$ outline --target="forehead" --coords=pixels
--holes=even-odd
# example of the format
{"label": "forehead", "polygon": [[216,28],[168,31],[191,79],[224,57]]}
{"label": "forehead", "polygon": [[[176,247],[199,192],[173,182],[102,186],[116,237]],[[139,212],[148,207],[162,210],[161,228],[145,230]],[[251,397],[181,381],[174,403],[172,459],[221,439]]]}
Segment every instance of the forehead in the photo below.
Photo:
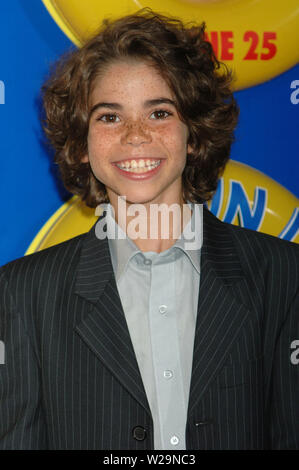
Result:
{"label": "forehead", "polygon": [[114,96],[125,97],[131,96],[136,98],[140,96],[148,97],[152,95],[157,95],[173,98],[173,92],[154,63],[140,60],[129,59],[114,61],[106,65],[100,72],[95,79],[92,85],[90,96],[92,102],[100,96],[109,94]]}

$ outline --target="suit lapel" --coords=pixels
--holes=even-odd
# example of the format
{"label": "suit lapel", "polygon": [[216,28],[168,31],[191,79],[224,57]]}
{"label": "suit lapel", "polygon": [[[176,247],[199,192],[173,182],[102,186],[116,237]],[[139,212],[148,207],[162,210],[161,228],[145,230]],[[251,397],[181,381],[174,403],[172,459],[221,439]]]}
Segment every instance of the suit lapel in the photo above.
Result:
{"label": "suit lapel", "polygon": [[76,331],[87,345],[131,394],[150,414],[150,410],[126,321],[115,279],[107,239],[99,240],[95,234],[95,226],[87,235],[83,245],[77,273],[76,288],[76,293],[88,301],[87,314],[80,323],[75,326]]}
{"label": "suit lapel", "polygon": [[222,223],[206,209],[204,209],[203,238],[203,244],[201,254],[201,280],[199,292],[198,309],[194,343],[194,349],[188,411],[189,418],[197,404],[213,380],[220,371],[228,354],[238,335],[250,311],[248,307],[244,305],[236,295],[234,289],[235,282],[244,282],[244,276],[232,237],[227,225]]}

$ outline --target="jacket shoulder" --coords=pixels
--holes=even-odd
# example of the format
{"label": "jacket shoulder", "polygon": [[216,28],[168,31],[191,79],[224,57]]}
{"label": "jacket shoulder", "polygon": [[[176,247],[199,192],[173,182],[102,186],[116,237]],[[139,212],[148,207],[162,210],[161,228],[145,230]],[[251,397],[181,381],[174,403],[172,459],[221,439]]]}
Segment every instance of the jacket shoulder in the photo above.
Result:
{"label": "jacket shoulder", "polygon": [[286,240],[280,238],[266,233],[260,232],[250,229],[222,222],[224,224],[227,226],[235,240],[240,243],[244,246],[250,246],[254,249],[260,252],[264,250],[268,253],[272,252],[273,254],[278,253],[288,253],[292,256],[299,261],[299,244]]}
{"label": "jacket shoulder", "polygon": [[234,225],[224,222],[219,219],[209,211],[205,211],[205,222],[208,227],[209,249],[213,254],[218,252],[218,259],[227,255],[236,255],[248,279],[252,279],[255,281],[257,276],[265,281],[273,282],[274,278],[276,283],[280,283],[282,279],[295,289],[299,289],[299,244],[284,240],[269,234]]}
{"label": "jacket shoulder", "polygon": [[16,282],[21,279],[24,280],[27,278],[33,279],[33,278],[41,280],[43,276],[46,276],[49,281],[51,275],[55,278],[62,270],[75,265],[78,263],[82,243],[86,236],[86,232],[71,239],[29,255],[24,256],[9,262],[0,268],[0,280],[3,275],[8,282]]}
{"label": "jacket shoulder", "polygon": [[251,275],[255,276],[258,272],[263,274],[265,280],[276,279],[277,284],[283,280],[290,287],[296,291],[299,287],[299,245],[295,243],[276,237],[272,235],[229,224],[225,224],[232,237],[244,269],[251,271]]}
{"label": "jacket shoulder", "polygon": [[259,247],[263,249],[264,248],[275,251],[286,250],[293,253],[297,258],[299,254],[299,244],[279,238],[275,236],[243,227],[224,222],[219,219],[210,211],[205,209],[204,212],[204,221],[213,228],[213,231],[219,233],[219,240],[216,235],[214,241],[218,243],[221,238],[227,238],[227,235],[237,243],[239,243],[245,246],[249,245],[253,248],[258,249]]}

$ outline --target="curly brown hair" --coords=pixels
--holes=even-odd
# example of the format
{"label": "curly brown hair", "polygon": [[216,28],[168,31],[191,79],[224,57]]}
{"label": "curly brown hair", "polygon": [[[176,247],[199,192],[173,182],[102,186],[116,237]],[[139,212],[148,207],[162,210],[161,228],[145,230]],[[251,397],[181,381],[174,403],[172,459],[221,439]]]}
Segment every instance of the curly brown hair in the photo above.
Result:
{"label": "curly brown hair", "polygon": [[126,16],[114,21],[104,20],[98,33],[93,37],[80,49],[70,52],[59,60],[42,90],[45,113],[44,128],[47,136],[55,151],[55,161],[59,166],[65,187],[72,193],[78,195],[89,207],[94,207],[103,202],[109,202],[105,186],[93,174],[89,162],[83,163],[82,158],[87,152],[87,140],[89,124],[89,98],[94,81],[111,62],[121,59],[131,58],[149,61],[155,65],[176,97],[177,110],[181,119],[189,128],[189,143],[193,150],[187,157],[187,162],[182,175],[183,199],[198,203],[210,200],[217,187],[217,183],[229,158],[231,145],[234,140],[234,130],[237,124],[239,109],[232,93],[231,86],[234,78],[230,69],[224,64],[218,61],[210,44],[205,37],[205,23],[184,25],[180,19],[161,15],[146,7],[135,14]]}

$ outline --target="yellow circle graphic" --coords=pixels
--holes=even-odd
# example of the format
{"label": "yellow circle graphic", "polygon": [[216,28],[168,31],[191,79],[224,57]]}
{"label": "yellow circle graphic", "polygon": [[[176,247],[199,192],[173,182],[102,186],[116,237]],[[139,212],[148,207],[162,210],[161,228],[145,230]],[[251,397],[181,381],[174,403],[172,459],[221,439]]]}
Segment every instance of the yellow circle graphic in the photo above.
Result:
{"label": "yellow circle graphic", "polygon": [[91,36],[95,33],[104,18],[114,18],[134,13],[144,7],[149,7],[157,12],[180,17],[185,21],[205,21],[207,25],[207,39],[212,43],[218,59],[230,66],[236,73],[235,89],[240,89],[252,86],[266,81],[280,74],[297,64],[299,57],[299,0],[162,0],[87,0],[42,0],[51,15],[59,26],[70,39],[79,47]]}
{"label": "yellow circle graphic", "polygon": [[[291,193],[278,183],[259,171],[247,165],[231,160],[226,167],[224,174],[220,180],[216,194],[208,205],[210,210],[221,220],[256,230],[299,243],[299,200]],[[32,253],[59,243],[88,231],[97,220],[94,209],[88,208],[78,197],[73,196],[70,200],[61,206],[41,229],[34,239],[25,254]]]}

